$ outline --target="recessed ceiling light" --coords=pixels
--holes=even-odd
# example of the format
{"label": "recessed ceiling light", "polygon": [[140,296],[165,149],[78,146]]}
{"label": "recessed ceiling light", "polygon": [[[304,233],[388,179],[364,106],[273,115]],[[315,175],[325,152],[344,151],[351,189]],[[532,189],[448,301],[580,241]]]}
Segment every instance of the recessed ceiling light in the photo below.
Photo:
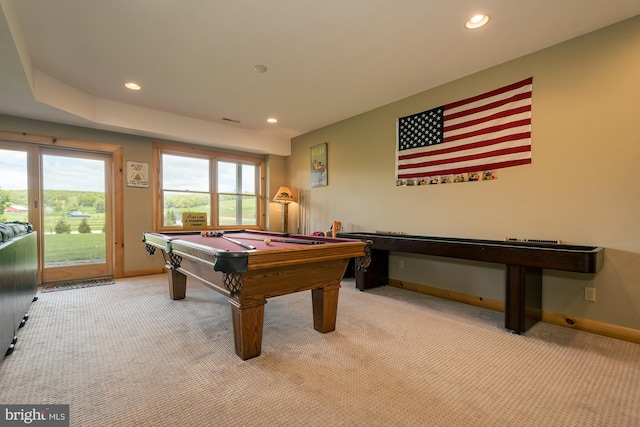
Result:
{"label": "recessed ceiling light", "polygon": [[267,71],[267,67],[264,65],[255,65],[254,67],[254,71],[258,73],[264,73]]}
{"label": "recessed ceiling light", "polygon": [[141,86],[139,84],[132,82],[127,82],[126,84],[125,82],[125,87],[129,89],[134,91],[138,91],[141,90]]}
{"label": "recessed ceiling light", "polygon": [[490,17],[488,15],[482,14],[477,14],[471,18],[465,23],[465,27],[468,29],[476,29],[481,27],[485,25],[489,22]]}
{"label": "recessed ceiling light", "polygon": [[278,122],[279,121],[275,118],[268,118],[267,121],[269,123],[274,124]]}

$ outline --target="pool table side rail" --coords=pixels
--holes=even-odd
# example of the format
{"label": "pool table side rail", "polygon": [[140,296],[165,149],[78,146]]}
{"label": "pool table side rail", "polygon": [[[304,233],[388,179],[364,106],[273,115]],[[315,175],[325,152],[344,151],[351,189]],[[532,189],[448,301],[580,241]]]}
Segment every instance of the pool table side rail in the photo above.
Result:
{"label": "pool table side rail", "polygon": [[[249,255],[248,266],[249,270],[278,267],[283,267],[298,264],[300,260],[307,258],[307,251],[312,250],[314,255],[313,260],[317,262],[348,258],[357,258],[365,256],[365,248],[368,243],[355,239],[332,239],[324,238],[327,244],[307,246],[303,245],[270,249],[265,251],[249,250],[237,252],[245,252]],[[165,236],[158,233],[144,233],[143,238],[144,243],[163,250],[168,254],[172,253],[185,257],[196,258],[214,265],[216,252],[226,252],[226,250],[195,243]]]}
{"label": "pool table side rail", "polygon": [[[167,253],[167,254],[175,252],[174,243],[179,241],[179,238],[168,238],[156,233],[143,233],[143,243],[160,249]],[[190,250],[197,251],[203,255],[203,259],[213,262],[215,260],[214,256],[216,252],[224,252],[226,249],[220,249],[210,246],[202,245],[192,242],[190,245]]]}

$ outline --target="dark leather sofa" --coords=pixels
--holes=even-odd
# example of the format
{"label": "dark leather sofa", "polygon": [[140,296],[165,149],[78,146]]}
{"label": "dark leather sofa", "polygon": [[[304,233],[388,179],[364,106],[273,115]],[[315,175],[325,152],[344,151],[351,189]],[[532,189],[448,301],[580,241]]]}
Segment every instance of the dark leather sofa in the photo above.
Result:
{"label": "dark leather sofa", "polygon": [[17,330],[24,325],[28,317],[28,311],[31,304],[36,299],[37,287],[37,244],[36,233],[28,223],[6,223],[0,223],[0,357],[11,354],[17,339]]}

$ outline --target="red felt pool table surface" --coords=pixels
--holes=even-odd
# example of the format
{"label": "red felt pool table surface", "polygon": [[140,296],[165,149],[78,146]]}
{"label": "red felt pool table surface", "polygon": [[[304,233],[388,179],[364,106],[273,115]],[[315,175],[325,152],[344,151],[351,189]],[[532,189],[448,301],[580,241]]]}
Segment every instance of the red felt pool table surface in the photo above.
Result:
{"label": "red felt pool table surface", "polygon": [[[193,232],[188,234],[182,233],[166,233],[163,235],[174,236],[178,239],[196,244],[228,251],[244,251],[249,250],[231,241],[225,239],[225,237],[231,239],[254,246],[257,251],[265,250],[292,249],[297,247],[306,248],[311,244],[334,244],[342,242],[352,242],[354,239],[339,239],[311,236],[290,234],[286,235],[279,233],[252,231],[247,230],[243,231],[236,231],[226,232],[220,236],[203,236],[198,232]],[[265,243],[265,239],[270,239],[270,244]],[[279,241],[286,240],[286,242]]]}
{"label": "red felt pool table surface", "polygon": [[[150,255],[160,248],[168,274],[170,298],[183,299],[186,293],[186,276],[192,277],[228,297],[231,306],[236,354],[244,360],[260,355],[261,349],[264,308],[267,298],[298,292],[310,290],[312,294],[314,329],[327,334],[335,329],[340,282],[345,272],[349,259],[365,257],[367,244],[361,240],[329,238],[291,234],[244,230],[224,232],[225,237],[256,247],[251,250],[221,237],[205,237],[199,232],[144,233],[143,240]],[[266,244],[264,238],[269,238],[271,242]]]}

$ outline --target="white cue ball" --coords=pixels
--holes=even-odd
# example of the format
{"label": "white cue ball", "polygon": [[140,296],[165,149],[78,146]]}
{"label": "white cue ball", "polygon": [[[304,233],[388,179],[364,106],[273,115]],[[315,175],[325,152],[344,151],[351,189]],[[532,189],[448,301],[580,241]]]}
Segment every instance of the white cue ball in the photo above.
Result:
{"label": "white cue ball", "polygon": [[264,242],[266,245],[270,245],[271,241],[271,239],[270,238],[266,238],[265,237]]}

